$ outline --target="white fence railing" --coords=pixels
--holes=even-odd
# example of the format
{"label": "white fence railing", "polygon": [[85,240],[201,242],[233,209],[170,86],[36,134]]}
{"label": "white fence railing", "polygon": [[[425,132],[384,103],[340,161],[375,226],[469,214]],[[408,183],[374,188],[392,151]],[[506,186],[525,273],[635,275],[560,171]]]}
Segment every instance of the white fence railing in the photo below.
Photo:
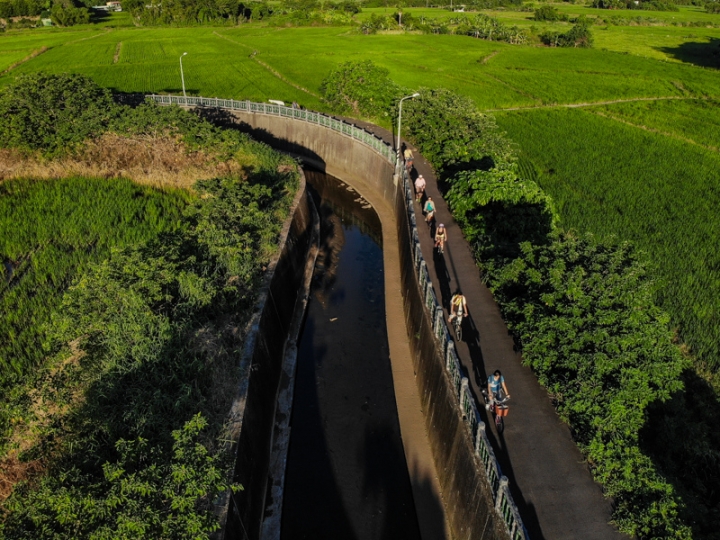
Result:
{"label": "white fence railing", "polygon": [[247,101],[230,100],[217,98],[189,97],[166,95],[149,95],[153,100],[162,105],[196,106],[217,108],[291,118],[323,126],[359,141],[373,149],[391,162],[395,162],[396,154],[392,147],[388,145],[380,138],[364,129],[336,118],[317,112],[273,104],[258,103]]}
{"label": "white fence railing", "polygon": [[[471,435],[477,459],[483,466],[493,498],[495,510],[505,524],[511,540],[528,540],[528,536],[510,492],[507,478],[502,473],[485,431],[485,424],[480,419],[477,403],[470,392],[468,379],[462,376],[461,365],[447,327],[442,307],[437,299],[420,245],[413,202],[414,196],[410,179],[404,170],[403,182],[412,240],[411,252],[413,256],[415,270],[432,324],[435,337],[444,357],[447,376],[454,390],[462,416]],[[397,156],[392,146],[368,131],[339,119],[321,113],[279,105],[213,98],[173,96],[169,95],[150,95],[151,99],[162,105],[196,106],[217,108],[291,118],[319,125],[352,138],[371,148],[394,165]]]}

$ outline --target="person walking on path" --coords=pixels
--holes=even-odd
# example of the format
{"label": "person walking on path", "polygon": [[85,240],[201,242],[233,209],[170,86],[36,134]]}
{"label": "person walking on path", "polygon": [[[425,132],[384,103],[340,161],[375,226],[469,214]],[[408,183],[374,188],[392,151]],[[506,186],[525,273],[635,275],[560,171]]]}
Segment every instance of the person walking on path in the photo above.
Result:
{"label": "person walking on path", "polygon": [[418,202],[420,202],[425,191],[426,186],[426,182],[423,176],[419,175],[416,179],[414,183],[415,188],[416,200]]}
{"label": "person walking on path", "polygon": [[435,205],[431,197],[428,196],[426,202],[424,206],[425,218],[426,223],[431,224],[434,219],[435,209]]}

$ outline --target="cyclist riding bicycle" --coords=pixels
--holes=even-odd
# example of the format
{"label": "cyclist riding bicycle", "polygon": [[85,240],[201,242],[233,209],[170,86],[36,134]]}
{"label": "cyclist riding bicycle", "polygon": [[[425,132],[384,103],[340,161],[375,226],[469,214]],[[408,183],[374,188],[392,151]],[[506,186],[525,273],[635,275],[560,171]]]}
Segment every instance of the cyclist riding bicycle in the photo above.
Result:
{"label": "cyclist riding bicycle", "polygon": [[449,322],[452,322],[454,318],[458,317],[461,319],[468,315],[467,304],[466,300],[462,292],[458,289],[451,299],[450,306],[450,311]]}
{"label": "cyclist riding bicycle", "polygon": [[501,401],[503,397],[502,391],[505,397],[509,398],[510,396],[507,389],[504,378],[500,370],[496,370],[493,374],[488,377],[488,395],[491,405],[494,399]]}
{"label": "cyclist riding bicycle", "polygon": [[439,248],[440,253],[444,253],[444,244],[447,240],[447,236],[446,229],[444,224],[440,223],[437,228],[435,236],[435,247]]}
{"label": "cyclist riding bicycle", "polygon": [[428,196],[424,208],[426,215],[425,220],[427,223],[431,223],[433,221],[435,212],[435,205],[431,197]]}
{"label": "cyclist riding bicycle", "polygon": [[420,202],[425,191],[426,186],[426,182],[423,176],[419,175],[416,179],[414,183],[416,195],[416,202]]}

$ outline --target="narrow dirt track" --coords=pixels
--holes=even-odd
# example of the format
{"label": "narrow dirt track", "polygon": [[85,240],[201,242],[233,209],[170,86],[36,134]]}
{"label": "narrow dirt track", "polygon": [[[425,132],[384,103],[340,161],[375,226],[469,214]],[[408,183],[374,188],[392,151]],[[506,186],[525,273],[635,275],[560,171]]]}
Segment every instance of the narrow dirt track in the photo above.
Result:
{"label": "narrow dirt track", "polygon": [[486,109],[482,112],[494,112],[517,111],[540,109],[567,108],[578,108],[598,106],[635,102],[673,100],[690,100],[707,99],[702,97],[690,96],[661,96],[659,97],[642,97],[604,101],[560,104],[553,104],[537,105],[521,107],[513,107],[493,109]]}
{"label": "narrow dirt track", "polygon": [[[502,371],[512,397],[504,433],[498,436],[482,408],[483,420],[488,426],[487,432],[501,465],[503,474],[509,478],[513,496],[532,540],[585,540],[628,539],[611,525],[611,502],[603,497],[601,487],[594,482],[582,455],[573,441],[568,427],[560,421],[546,391],[540,385],[530,369],[521,365],[520,354],[514,350],[513,341],[488,288],[483,284],[469,246],[463,237],[459,227],[454,221],[438,188],[436,178],[430,164],[410,145],[416,155],[413,179],[419,172],[427,181],[426,193],[435,200],[437,222],[446,224],[448,239],[443,257],[434,254],[431,230],[423,223],[420,204],[415,205],[422,248],[436,293],[447,313],[451,296],[460,287],[467,299],[470,316],[464,323],[463,342],[458,344],[457,350],[476,399],[486,383],[487,375],[497,369]],[[348,119],[392,143],[391,133],[374,125]]]}

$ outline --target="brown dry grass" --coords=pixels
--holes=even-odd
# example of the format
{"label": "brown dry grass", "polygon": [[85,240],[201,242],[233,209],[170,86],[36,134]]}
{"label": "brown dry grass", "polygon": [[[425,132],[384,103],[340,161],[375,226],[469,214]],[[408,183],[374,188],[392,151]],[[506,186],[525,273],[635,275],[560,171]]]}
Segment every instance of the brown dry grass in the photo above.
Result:
{"label": "brown dry grass", "polygon": [[[73,393],[72,405],[66,404],[60,406],[52,400],[44,399],[41,392],[36,389],[30,390],[29,395],[31,401],[29,417],[23,419],[15,425],[13,434],[9,442],[12,449],[0,459],[0,504],[9,497],[15,484],[21,481],[31,479],[44,471],[45,465],[41,459],[24,462],[19,459],[20,454],[38,444],[42,437],[43,429],[55,420],[69,413],[72,407],[76,406],[83,400],[83,393],[81,388],[77,388]],[[51,377],[69,367],[75,367],[86,353],[78,348],[79,339],[69,343],[71,355],[62,361],[49,372]]]}
{"label": "brown dry grass", "polygon": [[21,462],[18,458],[18,452],[16,450],[0,461],[0,502],[4,501],[10,495],[15,484],[31,477],[42,471],[43,467],[39,460],[34,460],[26,462]]}
{"label": "brown dry grass", "polygon": [[139,183],[162,187],[190,188],[196,180],[213,178],[230,174],[242,175],[243,167],[236,161],[218,161],[215,157],[202,152],[190,152],[182,142],[168,137],[152,137],[148,136],[126,137],[113,134],[105,134],[99,139],[88,142],[80,153],[72,156],[51,160],[44,160],[37,156],[28,156],[14,150],[0,149],[0,181],[18,178],[58,179],[74,176],[101,177],[125,177]]}

